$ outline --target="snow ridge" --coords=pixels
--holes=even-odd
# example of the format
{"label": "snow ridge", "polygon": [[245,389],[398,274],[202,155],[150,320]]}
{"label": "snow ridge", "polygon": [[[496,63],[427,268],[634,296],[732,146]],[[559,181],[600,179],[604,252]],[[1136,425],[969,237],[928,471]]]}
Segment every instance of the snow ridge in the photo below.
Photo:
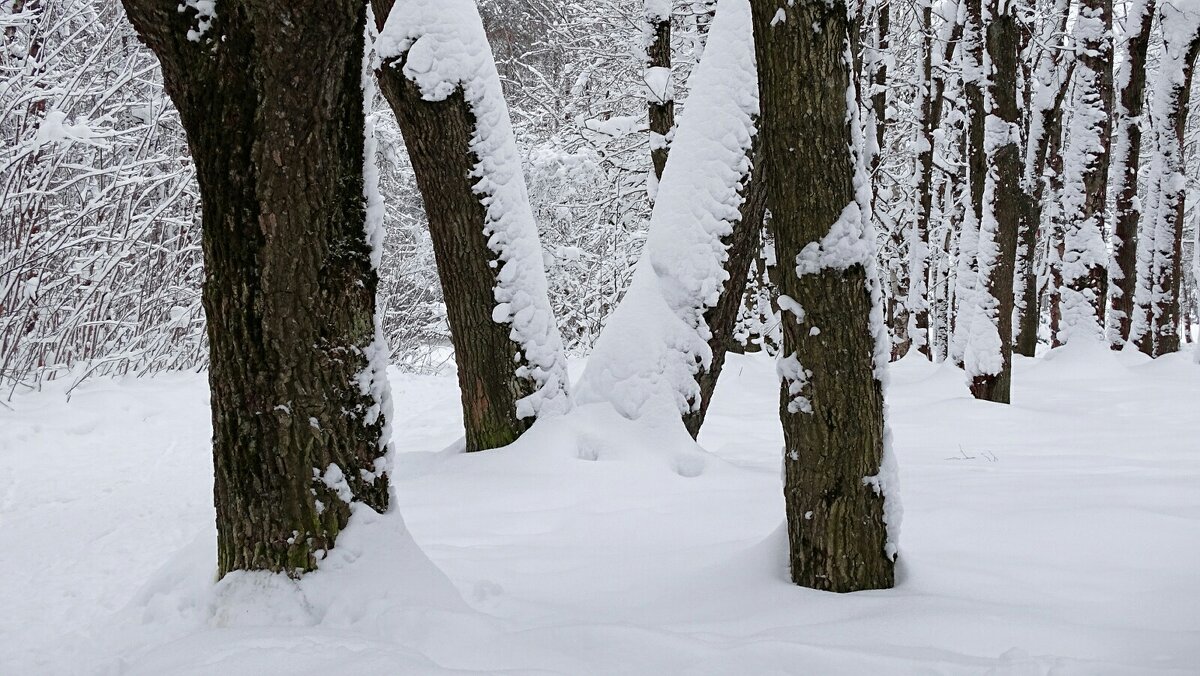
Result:
{"label": "snow ridge", "polygon": [[489,43],[474,0],[398,0],[375,44],[379,57],[386,62],[403,58],[403,75],[419,86],[425,100],[442,101],[461,89],[477,123],[470,150],[480,159],[473,175],[479,179],[474,188],[486,210],[484,234],[499,261],[493,317],[498,323],[511,323],[510,337],[522,350],[514,358],[524,362],[517,375],[532,379],[537,390],[518,402],[517,414],[524,417],[563,413],[570,408],[567,371],[559,331],[548,298],[542,250],[527,191],[513,129]]}
{"label": "snow ridge", "polygon": [[743,199],[739,191],[750,169],[748,154],[755,131],[754,120],[758,113],[757,73],[748,0],[722,0],[718,7],[703,60],[690,79],[691,96],[680,120],[651,218],[647,240],[627,294],[607,322],[575,393],[577,403],[608,401],[625,417],[636,418],[653,409],[674,417],[699,405],[699,389],[694,375],[711,364],[710,332],[703,315],[716,303],[727,276],[723,266],[728,255],[722,239],[732,232]]}

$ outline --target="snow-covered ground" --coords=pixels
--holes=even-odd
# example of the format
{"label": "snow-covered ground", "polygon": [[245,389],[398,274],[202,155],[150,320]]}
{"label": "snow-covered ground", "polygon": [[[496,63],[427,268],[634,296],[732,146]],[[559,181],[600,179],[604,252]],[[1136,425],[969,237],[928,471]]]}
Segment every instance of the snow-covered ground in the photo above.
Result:
{"label": "snow-covered ground", "polygon": [[1083,674],[1200,673],[1200,369],[1186,353],[1157,360],[1080,346],[1044,359],[1017,361],[1012,407],[970,400],[960,371],[907,359],[893,366],[889,400],[904,503],[899,584],[894,590],[838,596],[793,587],[784,570],[778,395],[772,360],[731,356],[697,451],[676,429],[649,429],[596,406],[539,426],[509,449],[469,455],[449,451],[461,433],[456,385],[451,377],[394,376],[398,517],[359,512],[322,570],[297,585],[265,575],[239,575],[213,587],[214,543],[207,392],[203,375],[90,381],[65,400],[61,390],[18,396],[0,418],[0,674],[540,674]]}

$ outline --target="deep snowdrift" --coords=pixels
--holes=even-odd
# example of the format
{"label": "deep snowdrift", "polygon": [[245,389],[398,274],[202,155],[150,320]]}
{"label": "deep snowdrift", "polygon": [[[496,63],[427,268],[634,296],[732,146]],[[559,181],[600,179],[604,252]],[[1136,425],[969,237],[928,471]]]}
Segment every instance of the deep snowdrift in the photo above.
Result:
{"label": "deep snowdrift", "polygon": [[265,575],[235,575],[213,587],[214,542],[206,383],[197,375],[89,382],[66,402],[60,390],[20,396],[0,415],[0,674],[408,674],[466,673],[643,674],[1075,674],[1194,673],[1200,660],[1200,370],[1185,353],[1152,362],[1083,345],[1037,360],[1017,359],[1013,407],[971,401],[958,370],[907,359],[893,366],[889,396],[906,513],[897,589],[840,596],[793,588],[784,569],[777,386],[771,359],[731,356],[698,448],[681,429],[625,420],[603,405],[585,406],[568,417],[543,421],[514,447],[469,456],[450,451],[461,432],[454,378],[394,375],[397,516],[360,512],[321,570],[298,584]]}

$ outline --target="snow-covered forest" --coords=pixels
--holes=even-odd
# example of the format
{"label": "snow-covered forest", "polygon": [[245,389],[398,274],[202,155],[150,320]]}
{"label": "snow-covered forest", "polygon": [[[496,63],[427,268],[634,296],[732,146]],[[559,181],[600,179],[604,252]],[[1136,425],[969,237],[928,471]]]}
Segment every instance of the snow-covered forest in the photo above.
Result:
{"label": "snow-covered forest", "polygon": [[1200,668],[1200,105],[1191,106],[1200,35],[1198,0],[0,0],[0,576],[0,674],[770,674],[1189,674]]}

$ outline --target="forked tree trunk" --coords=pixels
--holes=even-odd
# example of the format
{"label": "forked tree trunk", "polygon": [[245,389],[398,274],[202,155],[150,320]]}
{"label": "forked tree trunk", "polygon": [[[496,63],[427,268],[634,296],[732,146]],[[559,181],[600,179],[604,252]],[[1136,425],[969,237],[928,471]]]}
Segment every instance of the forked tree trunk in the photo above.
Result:
{"label": "forked tree trunk", "polygon": [[[891,587],[894,583],[894,543],[889,542],[885,494],[891,487],[885,440],[882,385],[874,376],[888,356],[873,260],[875,247],[865,212],[870,204],[858,204],[854,185],[862,160],[854,154],[862,151],[850,69],[850,23],[846,3],[802,0],[783,6],[774,0],[752,1],[761,98],[763,143],[770,222],[779,261],[794,261],[804,251],[797,267],[786,265],[779,275],[784,338],[781,413],[785,439],[784,483],[792,581],[805,587],[840,592]],[[856,241],[853,255],[843,257],[819,247],[831,231]]]}
{"label": "forked tree trunk", "polygon": [[1109,309],[1106,332],[1111,349],[1121,349],[1129,339],[1137,281],[1137,237],[1141,212],[1138,202],[1138,175],[1140,163],[1147,53],[1154,14],[1155,0],[1133,0],[1125,17],[1124,45],[1125,59],[1115,78],[1118,88],[1116,100],[1117,115],[1113,131],[1112,191],[1115,199],[1113,228],[1109,266]]}
{"label": "forked tree trunk", "polygon": [[384,470],[386,381],[376,358],[388,352],[376,339],[375,300],[377,277],[365,228],[363,66],[366,5],[351,1],[246,0],[222,2],[217,17],[198,17],[195,7],[149,0],[123,0],[130,20],[161,62],[166,90],[179,110],[196,166],[203,208],[203,242],[206,272],[203,294],[211,353],[210,368],[219,575],[236,570],[266,570],[297,575],[313,569],[347,523],[352,500],[383,512],[388,506],[388,480]]}

